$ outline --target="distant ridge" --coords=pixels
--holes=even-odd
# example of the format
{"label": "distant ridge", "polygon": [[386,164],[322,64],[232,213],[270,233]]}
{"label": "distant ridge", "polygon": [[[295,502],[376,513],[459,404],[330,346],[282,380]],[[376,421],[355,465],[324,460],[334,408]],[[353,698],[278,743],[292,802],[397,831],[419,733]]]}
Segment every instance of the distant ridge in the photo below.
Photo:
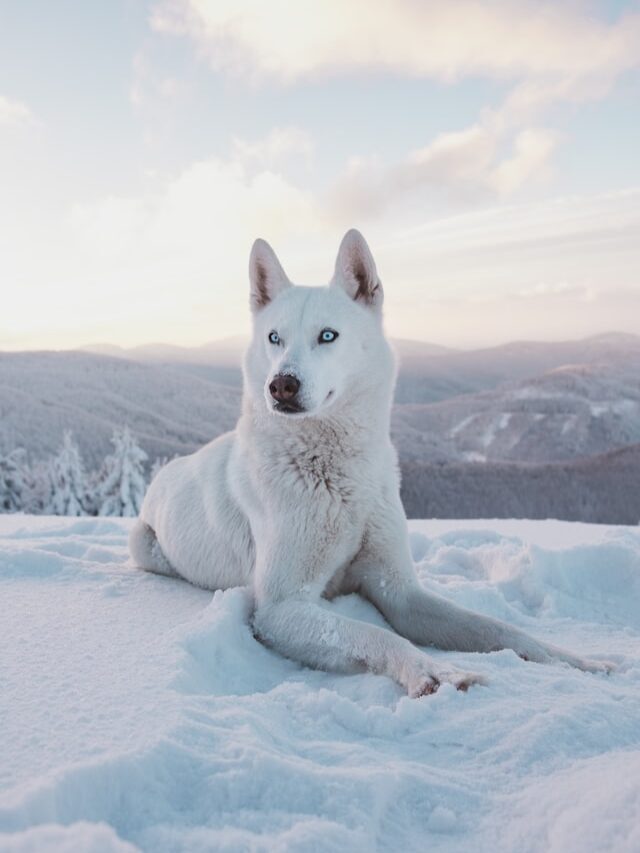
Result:
{"label": "distant ridge", "polygon": [[119,357],[78,351],[46,352],[0,353],[0,454],[22,446],[36,459],[57,452],[65,430],[71,429],[89,466],[97,465],[109,450],[113,427],[129,426],[151,458],[188,453],[235,425],[239,409],[240,389],[215,383],[165,365],[145,364]]}
{"label": "distant ridge", "polygon": [[127,348],[104,343],[92,344],[81,347],[79,351],[110,355],[137,361],[152,362],[183,362],[197,364],[209,364],[213,362],[218,365],[229,366],[239,366],[248,339],[242,336],[234,336],[227,338],[208,342],[199,346],[189,347],[158,342],[145,344]]}
{"label": "distant ridge", "polygon": [[[400,364],[392,427],[403,476],[403,501],[412,517],[555,517],[587,521],[638,523],[640,491],[640,336],[609,333],[575,341],[553,343],[517,342],[475,351],[454,350],[414,341],[394,341]],[[128,349],[98,343],[91,351],[0,353],[0,455],[23,446],[34,460],[57,452],[65,430],[72,429],[88,468],[95,468],[110,450],[112,430],[128,424],[151,459],[189,453],[234,426],[240,410],[242,337],[186,348],[155,344]]]}
{"label": "distant ridge", "polygon": [[[491,390],[507,382],[533,378],[561,366],[569,365],[637,361],[640,357],[640,336],[627,333],[609,332],[573,341],[546,342],[534,341],[519,341],[472,350],[453,349],[426,342],[404,339],[391,340],[401,364],[396,393],[396,402],[423,404],[446,400],[458,395]],[[247,339],[240,335],[192,347],[183,347],[158,343],[126,349],[102,343],[82,349],[146,363],[170,364],[203,378],[239,386],[241,382],[240,366]]]}
{"label": "distant ridge", "polygon": [[484,465],[459,462],[446,465],[415,463],[402,466],[402,499],[408,518],[444,518],[459,519],[496,518],[561,519],[575,521],[632,525],[640,525],[640,443],[618,450],[575,461],[537,465],[501,462]]}

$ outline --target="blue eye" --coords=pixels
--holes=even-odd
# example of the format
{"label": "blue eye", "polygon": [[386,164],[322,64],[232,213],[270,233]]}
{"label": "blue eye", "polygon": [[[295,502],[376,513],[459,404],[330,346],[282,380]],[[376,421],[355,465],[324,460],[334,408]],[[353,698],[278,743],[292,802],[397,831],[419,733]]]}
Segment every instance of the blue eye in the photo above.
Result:
{"label": "blue eye", "polygon": [[276,345],[280,343],[280,338],[276,331],[271,331],[268,336],[270,343]]}
{"label": "blue eye", "polygon": [[334,341],[338,338],[339,334],[335,331],[327,328],[321,331],[318,339],[318,343],[329,343]]}

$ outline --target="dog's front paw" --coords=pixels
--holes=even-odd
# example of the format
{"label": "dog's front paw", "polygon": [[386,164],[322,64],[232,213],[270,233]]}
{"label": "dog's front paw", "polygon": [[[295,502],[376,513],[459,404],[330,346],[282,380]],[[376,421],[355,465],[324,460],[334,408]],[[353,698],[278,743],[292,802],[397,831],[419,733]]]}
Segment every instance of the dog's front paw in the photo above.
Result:
{"label": "dog's front paw", "polygon": [[436,692],[440,686],[440,682],[434,677],[427,676],[427,677],[417,680],[413,685],[408,688],[408,695],[412,698],[418,698],[422,696],[430,695]]}
{"label": "dog's front paw", "polygon": [[451,683],[460,691],[466,692],[473,684],[484,685],[488,682],[485,677],[479,674],[454,670],[442,670],[431,666],[428,670],[424,668],[420,671],[415,673],[407,685],[408,693],[411,698],[416,698],[435,693],[442,683]]}
{"label": "dog's front paw", "polygon": [[465,692],[473,685],[487,685],[487,678],[479,673],[465,672],[457,670],[438,671],[437,677],[440,683],[450,683],[454,685],[457,690]]}
{"label": "dog's front paw", "polygon": [[618,666],[614,662],[605,660],[603,661],[585,658],[579,658],[576,663],[575,666],[583,671],[593,673],[603,673],[607,675],[617,670]]}

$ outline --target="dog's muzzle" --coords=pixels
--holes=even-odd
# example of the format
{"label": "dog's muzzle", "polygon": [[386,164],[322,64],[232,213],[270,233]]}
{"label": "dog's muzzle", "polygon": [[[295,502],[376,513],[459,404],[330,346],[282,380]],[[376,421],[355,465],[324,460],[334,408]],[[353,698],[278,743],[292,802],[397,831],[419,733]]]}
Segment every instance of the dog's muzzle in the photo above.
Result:
{"label": "dog's muzzle", "polygon": [[279,412],[287,414],[299,413],[304,411],[297,398],[301,386],[299,380],[294,376],[290,374],[277,374],[272,380],[269,385],[269,391],[274,401],[274,409]]}

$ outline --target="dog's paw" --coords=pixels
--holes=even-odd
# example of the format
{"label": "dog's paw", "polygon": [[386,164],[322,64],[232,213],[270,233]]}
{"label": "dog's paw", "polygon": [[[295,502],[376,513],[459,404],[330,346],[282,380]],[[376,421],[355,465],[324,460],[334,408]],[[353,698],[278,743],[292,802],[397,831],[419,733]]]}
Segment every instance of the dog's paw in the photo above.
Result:
{"label": "dog's paw", "polygon": [[428,676],[422,679],[419,679],[412,685],[408,689],[408,695],[412,698],[418,698],[424,696],[430,695],[436,692],[440,686],[438,678]]}
{"label": "dog's paw", "polygon": [[407,688],[410,698],[417,698],[435,693],[443,682],[453,684],[458,691],[466,692],[472,685],[487,685],[487,679],[480,674],[453,670],[434,670],[436,671],[421,674],[414,678]]}
{"label": "dog's paw", "polygon": [[585,672],[596,673],[602,673],[608,675],[617,670],[618,668],[617,664],[611,661],[603,660],[603,661],[585,658],[580,658],[575,665],[576,667]]}
{"label": "dog's paw", "polygon": [[475,685],[486,686],[488,682],[486,677],[478,673],[466,672],[455,670],[438,672],[437,677],[440,683],[451,683],[460,691],[466,692],[471,686]]}

